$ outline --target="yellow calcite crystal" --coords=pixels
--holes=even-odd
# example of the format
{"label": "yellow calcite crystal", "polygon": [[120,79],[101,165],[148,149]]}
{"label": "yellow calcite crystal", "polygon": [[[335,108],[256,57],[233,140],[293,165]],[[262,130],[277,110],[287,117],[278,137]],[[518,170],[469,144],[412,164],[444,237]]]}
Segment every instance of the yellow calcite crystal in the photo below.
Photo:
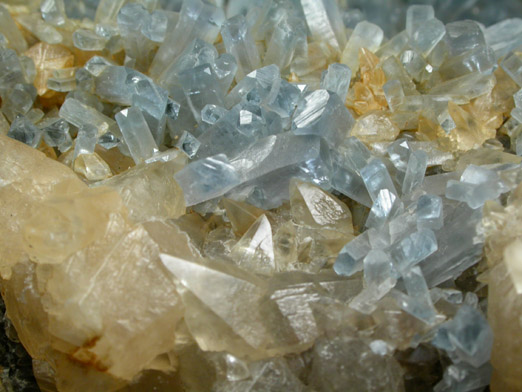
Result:
{"label": "yellow calcite crystal", "polygon": [[379,63],[379,58],[369,50],[361,48],[359,52],[360,75],[360,79],[353,84],[353,89],[350,89],[346,104],[350,108],[360,115],[364,114],[370,111],[386,109],[388,107],[382,86],[386,83],[386,78],[382,69],[378,67]]}
{"label": "yellow calcite crystal", "polygon": [[[54,381],[60,391],[115,391],[142,371],[159,355],[173,349],[176,325],[182,316],[182,305],[173,282],[160,264],[159,253],[169,247],[154,226],[147,228],[132,221],[120,193],[108,187],[89,188],[66,166],[48,158],[40,152],[0,134],[0,178],[1,220],[9,224],[1,226],[0,250],[3,256],[0,261],[2,292],[9,316],[27,350],[35,360],[46,361],[51,367]],[[172,228],[169,241],[181,249],[188,249],[189,238]],[[20,306],[20,292],[24,292],[24,306]],[[171,195],[183,199],[182,194]]]}
{"label": "yellow calcite crystal", "polygon": [[489,268],[487,278],[489,286],[488,305],[488,319],[494,334],[494,340],[491,361],[494,370],[490,389],[494,392],[513,392],[522,390],[522,341],[520,337],[522,333],[522,322],[520,318],[522,310],[522,186],[519,186],[512,194],[507,206],[503,207],[498,204],[491,202],[487,205],[484,221],[484,227],[487,237],[485,249]]}
{"label": "yellow calcite crystal", "polygon": [[[39,42],[28,49],[25,53],[25,55],[33,60],[36,68],[36,78],[34,82],[38,95],[48,97],[53,95],[56,93],[49,90],[47,86],[48,79],[53,76],[53,71],[59,69],[68,68],[73,66],[75,61],[74,56],[67,48],[61,45],[53,45],[43,42]],[[49,92],[51,94],[45,94]]]}

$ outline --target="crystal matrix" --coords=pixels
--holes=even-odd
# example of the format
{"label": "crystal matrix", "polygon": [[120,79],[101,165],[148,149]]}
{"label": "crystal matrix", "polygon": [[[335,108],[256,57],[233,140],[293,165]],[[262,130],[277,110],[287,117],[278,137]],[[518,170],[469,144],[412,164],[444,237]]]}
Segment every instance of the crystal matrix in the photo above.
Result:
{"label": "crystal matrix", "polygon": [[521,389],[521,241],[519,216],[522,174],[521,8],[505,0],[486,7],[483,2],[433,2],[404,6],[402,2],[339,0],[12,1],[0,3],[0,289],[7,313],[2,319],[10,352],[0,349],[0,391],[22,384],[11,360],[14,341],[19,341],[31,356],[33,375],[42,391],[177,391],[184,392],[303,391],[516,391]]}

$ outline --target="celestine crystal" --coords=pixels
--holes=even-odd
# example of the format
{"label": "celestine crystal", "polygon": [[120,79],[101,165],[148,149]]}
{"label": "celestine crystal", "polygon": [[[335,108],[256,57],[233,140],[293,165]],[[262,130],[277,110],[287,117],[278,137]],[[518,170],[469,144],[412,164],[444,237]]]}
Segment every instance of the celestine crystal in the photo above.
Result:
{"label": "celestine crystal", "polygon": [[421,1],[289,0],[0,0],[0,294],[0,391],[91,392],[424,392],[522,392],[522,18],[522,3],[513,0],[457,2]]}

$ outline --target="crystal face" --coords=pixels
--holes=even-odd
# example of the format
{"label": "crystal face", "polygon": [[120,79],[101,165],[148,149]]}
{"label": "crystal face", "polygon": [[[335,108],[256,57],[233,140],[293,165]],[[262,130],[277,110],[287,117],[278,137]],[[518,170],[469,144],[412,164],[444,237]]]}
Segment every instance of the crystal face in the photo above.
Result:
{"label": "crystal face", "polygon": [[70,0],[16,1],[0,1],[0,341],[0,391],[37,390],[63,392],[181,391],[188,392],[298,391],[303,392],[522,391],[522,293],[522,156],[522,5],[512,0],[422,3],[342,0],[175,0]]}

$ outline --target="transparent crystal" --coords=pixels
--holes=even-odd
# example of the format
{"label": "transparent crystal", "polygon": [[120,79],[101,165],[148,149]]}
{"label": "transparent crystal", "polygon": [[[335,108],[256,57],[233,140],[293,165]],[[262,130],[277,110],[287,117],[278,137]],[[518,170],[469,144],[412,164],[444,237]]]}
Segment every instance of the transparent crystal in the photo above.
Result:
{"label": "transparent crystal", "polygon": [[442,200],[439,196],[433,195],[423,195],[418,199],[416,211],[417,223],[417,228],[428,228],[434,230],[440,229],[443,225],[443,205]]}
{"label": "transparent crystal", "polygon": [[405,273],[413,266],[419,263],[435,252],[438,248],[436,237],[432,230],[423,228],[410,234],[392,246],[390,252],[397,270],[401,273]]}
{"label": "transparent crystal", "polygon": [[374,52],[379,48],[384,36],[382,29],[378,26],[372,23],[365,21],[358,23],[345,46],[341,56],[341,63],[346,64],[352,72],[353,77],[359,68],[359,49],[364,48]]}
{"label": "transparent crystal", "polygon": [[163,42],[165,38],[167,32],[168,22],[168,16],[162,11],[157,10],[152,12],[150,17],[146,20],[141,29],[142,34],[152,41],[157,42]]}
{"label": "transparent crystal", "polygon": [[446,29],[443,23],[437,19],[433,18],[428,20],[423,23],[413,32],[411,40],[411,45],[424,56],[429,55],[439,42],[444,38],[446,33]]}
{"label": "transparent crystal", "polygon": [[522,57],[518,53],[514,52],[508,55],[501,63],[502,68],[518,85],[518,86],[522,87]]}
{"label": "transparent crystal", "polygon": [[68,150],[72,147],[72,138],[69,132],[69,125],[64,119],[56,118],[51,118],[42,121],[38,125],[43,133],[43,138],[46,144],[52,147],[57,147],[62,153]]}
{"label": "transparent crystal", "polygon": [[77,136],[75,140],[75,147],[73,156],[75,160],[79,155],[86,154],[93,154],[97,141],[97,128],[89,124],[84,124],[79,130]]}
{"label": "transparent crystal", "polygon": [[315,135],[323,137],[328,143],[334,146],[342,141],[348,134],[354,123],[353,116],[346,108],[337,94],[330,94],[328,91],[319,89],[305,95],[295,111],[292,123],[292,131],[297,135]]}
{"label": "transparent crystal", "polygon": [[174,175],[174,177],[183,190],[185,199],[186,205],[191,206],[215,198],[224,194],[235,186],[239,184],[239,177],[236,171],[224,154],[218,155],[198,160],[191,163]]}
{"label": "transparent crystal", "polygon": [[42,132],[23,115],[19,115],[13,121],[7,135],[12,138],[28,145],[36,149],[40,143]]}
{"label": "transparent crystal", "polygon": [[81,50],[88,51],[100,51],[104,49],[107,41],[104,37],[99,36],[91,30],[83,29],[78,29],[72,35],[74,46]]}
{"label": "transparent crystal", "polygon": [[456,56],[480,46],[485,46],[486,42],[485,41],[484,35],[480,27],[476,22],[469,20],[453,22],[446,24],[446,34],[445,39],[452,56]]}
{"label": "transparent crystal", "polygon": [[345,45],[346,40],[343,23],[341,18],[341,14],[338,8],[337,3],[333,0],[300,0],[301,5],[305,16],[307,25],[314,39],[318,41],[323,41],[340,53]]}
{"label": "transparent crystal", "polygon": [[140,109],[136,107],[132,107],[125,109],[116,114],[115,118],[117,122],[124,140],[135,162],[139,163],[153,156],[158,150],[158,148],[151,132]]}
{"label": "transparent crystal", "polygon": [[247,74],[261,66],[260,57],[246,20],[243,16],[239,15],[225,22],[221,32],[227,52],[233,55],[236,60],[238,67],[236,75],[236,80],[239,81]]}
{"label": "transparent crystal", "polygon": [[65,11],[64,0],[43,0],[40,5],[40,10],[43,18],[46,22],[56,26],[64,25],[67,17]]}
{"label": "transparent crystal", "polygon": [[183,131],[183,132],[176,144],[176,148],[177,147],[186,154],[189,158],[193,158],[196,154],[199,147],[201,143],[191,134],[187,131]]}
{"label": "transparent crystal", "polygon": [[346,99],[347,95],[351,77],[351,71],[349,67],[343,64],[333,63],[329,65],[327,70],[322,72],[321,81],[321,88],[337,94],[340,98],[343,103]]}
{"label": "transparent crystal", "polygon": [[7,9],[2,5],[0,5],[0,31],[5,37],[9,43],[10,48],[15,49],[18,53],[22,53],[28,48],[27,43],[12,17]]}
{"label": "transparent crystal", "polygon": [[406,30],[408,34],[412,37],[419,27],[423,26],[426,22],[435,17],[435,11],[431,5],[412,5],[408,7],[406,14]]}

